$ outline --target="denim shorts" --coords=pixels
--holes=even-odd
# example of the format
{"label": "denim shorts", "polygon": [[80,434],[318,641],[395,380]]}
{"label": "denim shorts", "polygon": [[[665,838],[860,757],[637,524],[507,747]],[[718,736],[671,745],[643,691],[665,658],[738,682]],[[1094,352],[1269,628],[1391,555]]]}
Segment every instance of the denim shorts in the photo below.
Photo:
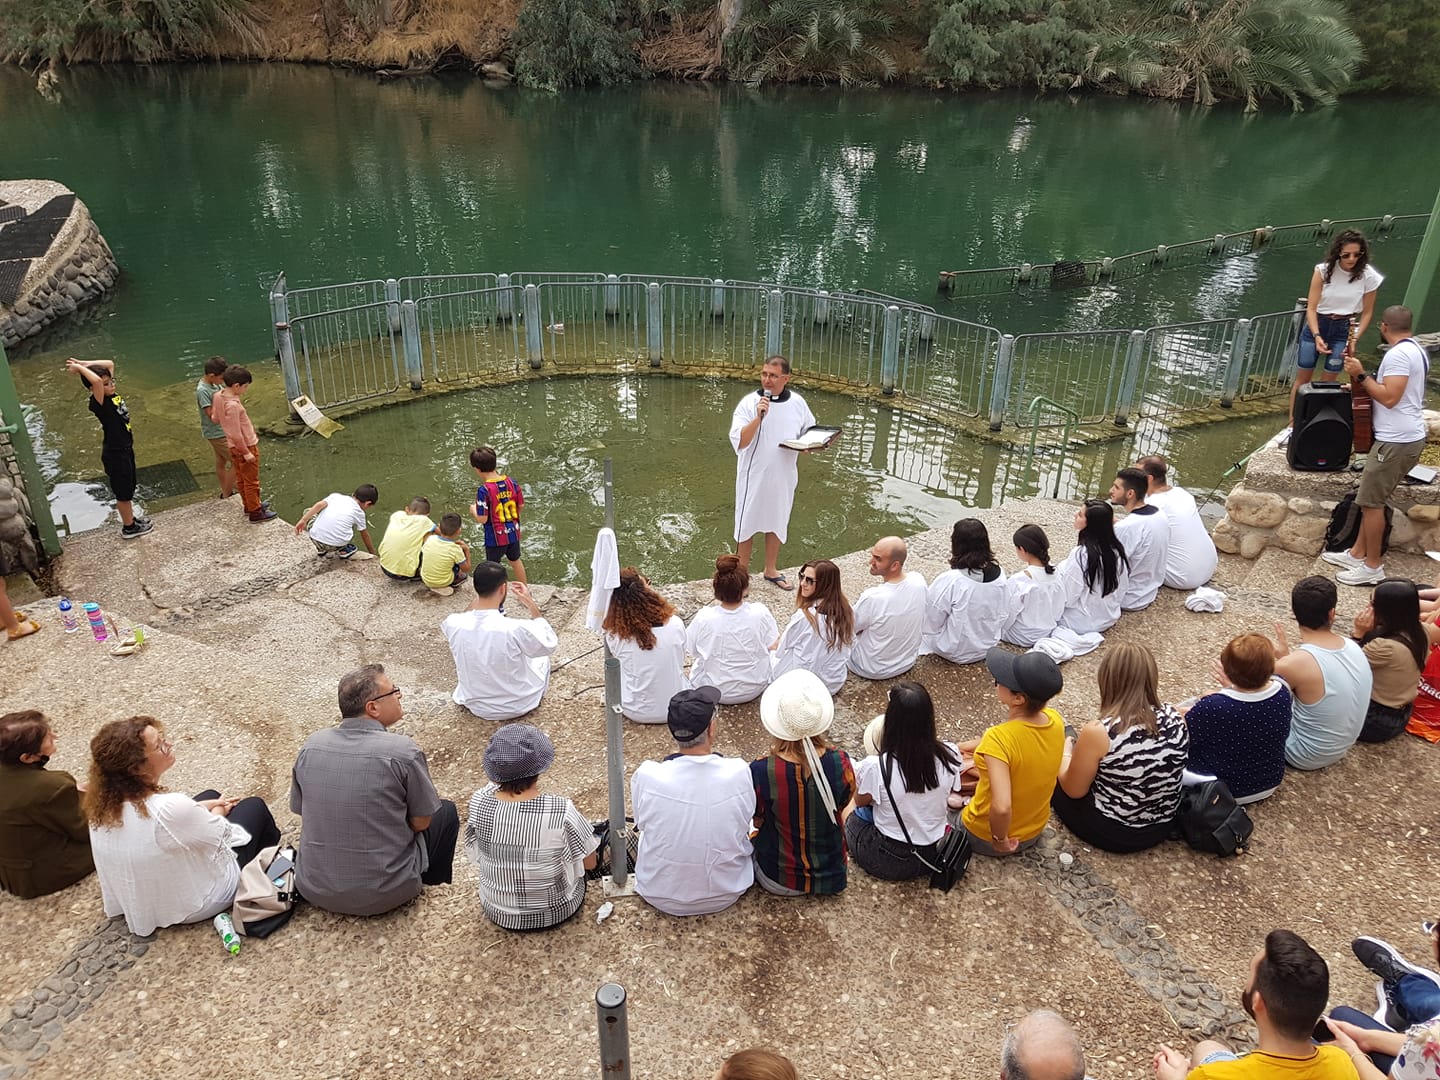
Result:
{"label": "denim shorts", "polygon": [[[1325,358],[1325,371],[1338,374],[1343,368],[1344,351],[1347,344],[1351,321],[1349,317],[1334,318],[1323,315],[1316,315],[1321,337],[1329,346],[1331,351]],[[1304,324],[1300,334],[1297,355],[1297,367],[1306,370],[1316,369],[1319,354],[1307,320]]]}

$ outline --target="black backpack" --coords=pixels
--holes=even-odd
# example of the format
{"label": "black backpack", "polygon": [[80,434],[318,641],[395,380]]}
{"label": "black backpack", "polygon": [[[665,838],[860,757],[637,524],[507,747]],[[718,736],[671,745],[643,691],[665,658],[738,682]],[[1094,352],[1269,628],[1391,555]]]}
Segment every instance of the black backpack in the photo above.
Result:
{"label": "black backpack", "polygon": [[1253,823],[1243,808],[1239,806],[1225,783],[1218,779],[1183,788],[1174,831],[1195,850],[1223,856],[1235,855],[1247,846],[1253,830]]}
{"label": "black backpack", "polygon": [[[1344,496],[1333,510],[1325,533],[1323,550],[1332,552],[1351,549],[1358,539],[1361,520],[1361,509],[1355,502],[1356,491],[1352,491]],[[1385,524],[1382,540],[1382,555],[1388,550],[1393,521],[1394,508],[1386,504],[1385,509]]]}

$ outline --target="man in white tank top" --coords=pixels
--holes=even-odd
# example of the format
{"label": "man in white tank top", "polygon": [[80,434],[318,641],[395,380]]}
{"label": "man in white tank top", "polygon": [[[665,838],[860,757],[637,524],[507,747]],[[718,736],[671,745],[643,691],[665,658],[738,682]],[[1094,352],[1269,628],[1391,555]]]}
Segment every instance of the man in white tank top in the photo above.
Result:
{"label": "man in white tank top", "polygon": [[1372,688],[1372,675],[1368,660],[1356,642],[1333,632],[1337,594],[1333,581],[1315,574],[1297,582],[1291,594],[1292,611],[1299,625],[1300,644],[1292,651],[1281,624],[1276,625],[1277,640],[1275,673],[1291,687],[1293,705],[1291,730],[1285,745],[1285,761],[1293,768],[1315,770],[1338,762],[1356,740],[1364,724]]}

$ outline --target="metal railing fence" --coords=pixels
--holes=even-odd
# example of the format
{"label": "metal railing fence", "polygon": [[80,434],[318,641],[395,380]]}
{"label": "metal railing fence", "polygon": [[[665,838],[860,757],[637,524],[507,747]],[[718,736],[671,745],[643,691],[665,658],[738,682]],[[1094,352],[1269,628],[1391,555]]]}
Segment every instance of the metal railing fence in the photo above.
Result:
{"label": "metal railing fence", "polygon": [[[451,384],[531,370],[588,371],[641,364],[711,374],[750,372],[765,355],[784,354],[799,372],[822,383],[896,394],[938,419],[984,419],[991,429],[1058,424],[1056,410],[1032,412],[1028,404],[1042,397],[1076,414],[1082,423],[1128,425],[1136,417],[1169,415],[1287,392],[1299,315],[1291,312],[1154,327],[1011,335],[891,297],[698,277],[514,273],[413,277],[290,291],[282,274],[270,294],[276,345],[290,398],[304,392],[322,409],[434,383]],[[375,300],[318,310],[319,303],[377,296]]]}
{"label": "metal railing fence", "polygon": [[1263,252],[1324,243],[1345,229],[1359,229],[1373,242],[1420,238],[1429,222],[1429,213],[1331,220],[1284,226],[1265,226],[1137,251],[1117,256],[939,272],[939,291],[954,298],[1001,294],[1022,289],[1071,288],[1132,280],[1149,273],[1191,267],[1215,261]]}

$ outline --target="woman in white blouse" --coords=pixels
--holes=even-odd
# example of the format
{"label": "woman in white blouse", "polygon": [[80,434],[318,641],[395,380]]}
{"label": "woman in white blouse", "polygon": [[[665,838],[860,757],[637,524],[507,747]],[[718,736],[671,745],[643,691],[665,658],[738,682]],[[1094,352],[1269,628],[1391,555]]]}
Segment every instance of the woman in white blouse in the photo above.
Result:
{"label": "woman in white blouse", "polygon": [[1066,607],[1065,580],[1050,562],[1049,539],[1042,527],[1036,524],[1024,524],[1014,533],[1012,540],[1023,569],[1006,580],[1009,615],[1000,639],[1008,643],[1028,648],[1053,633]]}
{"label": "woman in white blouse", "polygon": [[193,798],[162,789],[159,778],[176,763],[173,748],[154,717],[137,716],[105,724],[91,741],[92,762],[83,806],[90,824],[91,845],[107,918],[123,914],[131,932],[145,937],[161,927],[209,920],[232,906],[242,866],[266,847],[277,844],[281,834],[261,798],[223,799],[211,790]]}
{"label": "woman in white blouse", "polygon": [[841,691],[847,677],[849,656],[854,642],[854,618],[851,606],[842,589],[839,568],[829,559],[809,561],[800,568],[796,610],[773,647],[772,679],[795,669],[807,670],[818,676],[832,695]]}
{"label": "woman in white blouse", "polygon": [[686,648],[693,658],[690,679],[693,687],[710,686],[720,690],[722,704],[737,704],[750,701],[761,695],[771,677],[770,647],[778,635],[778,626],[766,606],[745,600],[749,587],[749,575],[735,555],[725,555],[717,559],[712,585],[717,604],[702,608],[693,618],[686,634]]}
{"label": "woman in white blouse", "polygon": [[1129,561],[1122,544],[1115,533],[1113,508],[1104,500],[1088,499],[1075,516],[1075,526],[1078,533],[1076,545],[1059,567],[1058,573],[1064,584],[1066,605],[1058,624],[1078,634],[1107,631],[1117,622],[1121,614],[1121,600],[1128,581]]}
{"label": "woman in white blouse", "polygon": [[656,724],[665,723],[670,697],[689,686],[684,674],[686,628],[672,605],[651,588],[648,581],[633,566],[621,569],[619,586],[613,591],[603,626],[605,641],[611,652],[620,661],[622,713],[635,723]]}

